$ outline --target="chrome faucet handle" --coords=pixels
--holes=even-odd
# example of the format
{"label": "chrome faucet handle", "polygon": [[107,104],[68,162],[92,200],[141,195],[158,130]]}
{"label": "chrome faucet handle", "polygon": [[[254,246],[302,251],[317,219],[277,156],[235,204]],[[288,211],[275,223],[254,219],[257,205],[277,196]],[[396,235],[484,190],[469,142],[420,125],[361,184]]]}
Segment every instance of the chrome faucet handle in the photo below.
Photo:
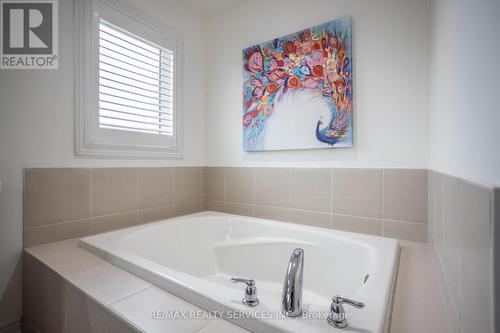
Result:
{"label": "chrome faucet handle", "polygon": [[327,319],[330,326],[337,328],[344,328],[348,326],[347,319],[345,315],[345,311],[343,305],[343,304],[347,304],[359,309],[366,307],[364,303],[356,301],[336,295],[332,298],[332,302],[330,308],[330,314]]}
{"label": "chrome faucet handle", "polygon": [[259,300],[257,297],[257,290],[255,280],[251,279],[237,278],[231,278],[231,282],[236,283],[245,283],[247,286],[245,290],[245,295],[242,301],[243,304],[250,307],[254,307],[258,305],[259,304]]}

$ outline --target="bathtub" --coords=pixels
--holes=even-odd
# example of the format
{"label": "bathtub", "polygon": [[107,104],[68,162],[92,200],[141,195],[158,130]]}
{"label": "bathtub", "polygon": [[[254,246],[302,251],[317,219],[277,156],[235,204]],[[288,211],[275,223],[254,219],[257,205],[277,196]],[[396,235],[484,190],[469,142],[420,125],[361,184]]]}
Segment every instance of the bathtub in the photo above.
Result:
{"label": "bathtub", "polygon": [[[79,246],[140,277],[202,308],[222,315],[227,319],[254,332],[330,332],[338,330],[329,326],[325,318],[329,312],[331,297],[338,295],[365,303],[365,309],[357,309],[347,306],[349,328],[337,331],[385,332],[398,249],[397,240],[378,237],[221,213],[204,212],[83,238],[79,241]],[[304,317],[288,318],[281,316],[281,294],[285,273],[292,250],[299,247],[304,250],[303,291]],[[245,286],[231,283],[230,277],[254,278],[256,282],[259,305],[253,308],[242,305]]]}

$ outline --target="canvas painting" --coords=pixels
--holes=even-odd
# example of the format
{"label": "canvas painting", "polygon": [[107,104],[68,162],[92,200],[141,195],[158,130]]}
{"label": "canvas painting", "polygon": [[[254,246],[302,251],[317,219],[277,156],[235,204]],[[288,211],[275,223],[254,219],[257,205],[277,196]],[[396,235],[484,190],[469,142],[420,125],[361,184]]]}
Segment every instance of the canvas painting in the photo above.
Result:
{"label": "canvas painting", "polygon": [[352,97],[353,93],[352,80],[351,18],[349,16],[322,24],[279,38],[250,47],[243,50],[243,147],[245,151],[258,151],[347,147],[352,147]]}

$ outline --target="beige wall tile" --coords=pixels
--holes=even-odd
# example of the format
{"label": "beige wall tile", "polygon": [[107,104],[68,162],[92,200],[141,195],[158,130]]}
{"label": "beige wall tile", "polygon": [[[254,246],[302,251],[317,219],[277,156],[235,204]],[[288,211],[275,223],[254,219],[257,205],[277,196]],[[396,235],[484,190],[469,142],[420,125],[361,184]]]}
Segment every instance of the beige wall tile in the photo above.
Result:
{"label": "beige wall tile", "polygon": [[331,212],[331,169],[315,168],[291,168],[291,208],[324,212]]}
{"label": "beige wall tile", "polygon": [[120,318],[117,318],[114,314],[110,313],[108,313],[107,320],[107,333],[140,333],[140,330],[136,329],[126,322]]}
{"label": "beige wall tile", "polygon": [[430,248],[428,243],[424,243],[404,241],[399,241],[400,249],[400,264],[410,265],[430,269],[434,269],[433,260]]}
{"label": "beige wall tile", "polygon": [[22,321],[22,332],[25,333],[42,333],[35,325],[35,324],[30,321],[23,316]]}
{"label": "beige wall tile", "polygon": [[254,206],[250,204],[245,204],[234,202],[225,202],[225,212],[227,213],[240,215],[249,216],[253,216],[254,208]]}
{"label": "beige wall tile", "polygon": [[206,198],[213,200],[224,200],[224,167],[206,167]]}
{"label": "beige wall tile", "polygon": [[206,199],[207,195],[207,176],[208,168],[203,166],[204,167],[200,167],[201,187],[201,197],[202,199]]}
{"label": "beige wall tile", "polygon": [[30,322],[42,332],[61,333],[65,332],[66,309],[65,304],[65,296],[66,284],[62,278],[54,272],[49,269],[36,258],[25,252],[24,259],[24,273],[23,314],[26,318],[26,320]]}
{"label": "beige wall tile", "polygon": [[224,201],[216,200],[206,200],[206,210],[220,212],[224,212]]}
{"label": "beige wall tile", "polygon": [[85,219],[76,221],[60,223],[29,228],[24,230],[24,247],[29,247],[46,243],[90,235],[91,231],[91,219]]}
{"label": "beige wall tile", "polygon": [[443,302],[441,298],[436,272],[431,266],[430,268],[408,264],[400,262],[397,278],[395,292],[397,296],[406,297],[418,301],[426,302],[429,304],[433,304],[437,306],[442,306]]}
{"label": "beige wall tile", "polygon": [[250,204],[254,202],[254,169],[250,168],[236,167],[238,168],[231,167],[229,168],[225,168],[225,200],[228,201],[235,202],[246,203]]}
{"label": "beige wall tile", "polygon": [[383,220],[383,236],[386,237],[419,242],[427,242],[427,225],[422,223],[418,223],[404,222],[388,220]]}
{"label": "beige wall tile", "polygon": [[290,205],[289,201],[290,185],[290,170],[287,168],[255,168],[255,204],[263,206],[278,207],[288,208]]}
{"label": "beige wall tile", "polygon": [[92,271],[80,274],[74,278],[76,283],[87,293],[106,304],[110,304],[116,301],[145,289],[151,286],[151,284],[123,270],[109,264],[108,266]]}
{"label": "beige wall tile", "polygon": [[29,253],[42,260],[48,257],[59,255],[69,249],[78,246],[79,238],[74,238],[66,240],[48,243],[28,248]]}
{"label": "beige wall tile", "polygon": [[201,173],[199,167],[178,167],[174,169],[174,202],[179,203],[188,201],[201,200]]}
{"label": "beige wall tile", "polygon": [[202,211],[203,207],[203,200],[198,200],[196,201],[192,201],[175,204],[173,208],[173,212],[174,216],[178,216],[196,213]]}
{"label": "beige wall tile", "polygon": [[333,170],[333,213],[356,216],[379,218],[381,217],[382,203],[382,169],[347,169],[339,168]]}
{"label": "beige wall tile", "polygon": [[140,224],[152,222],[170,218],[174,216],[173,206],[165,206],[163,207],[158,207],[146,209],[143,209],[139,211],[139,222]]}
{"label": "beige wall tile", "polygon": [[173,203],[173,168],[163,167],[165,168],[138,168],[138,182],[139,204],[139,208],[149,208],[169,205]]}
{"label": "beige wall tile", "polygon": [[74,286],[68,284],[66,291],[66,306],[67,308],[66,333],[106,333],[106,310],[100,305],[87,296]]}
{"label": "beige wall tile", "polygon": [[65,332],[66,307],[64,302],[65,298],[65,292],[67,285],[63,279],[53,271],[45,268],[44,271],[45,288],[43,291],[44,295],[42,296],[44,300],[43,304],[44,320],[43,324],[40,328],[42,332],[61,333]]}
{"label": "beige wall tile", "polygon": [[135,325],[142,328],[144,332],[170,332],[174,333],[189,332],[196,332],[202,327],[208,324],[209,320],[197,319],[191,319],[177,320],[151,320],[150,315],[152,311],[167,311],[172,310],[189,312],[193,311],[201,313],[203,310],[159,288],[153,286],[116,302],[111,305],[114,311],[130,320]]}
{"label": "beige wall tile", "polygon": [[98,168],[92,170],[92,204],[93,216],[97,216],[122,212],[127,211],[136,210],[138,205],[137,201],[138,193],[137,168]]}
{"label": "beige wall tile", "polygon": [[201,330],[197,331],[197,333],[251,333],[251,332],[226,320],[220,319],[215,319],[207,325],[202,328]]}
{"label": "beige wall tile", "polygon": [[326,213],[311,211],[291,209],[290,214],[290,222],[311,226],[328,228],[332,228],[331,213]]}
{"label": "beige wall tile", "polygon": [[91,216],[91,173],[90,169],[68,168],[64,169],[52,168],[46,168],[42,169],[26,169],[24,183],[24,223],[25,227],[30,227],[66,221],[83,219]]}
{"label": "beige wall tile", "polygon": [[71,248],[58,255],[45,258],[44,261],[46,265],[63,275],[69,279],[71,279],[80,274],[87,272],[93,271],[100,268],[111,265],[108,262],[98,257],[93,255],[89,252],[78,248]]}
{"label": "beige wall tile", "polygon": [[384,171],[383,218],[410,222],[427,223],[427,187],[428,183],[427,176],[427,170],[388,169]]}
{"label": "beige wall tile", "polygon": [[134,226],[138,224],[138,214],[135,210],[134,212],[121,213],[110,215],[101,216],[92,218],[91,230],[93,234],[96,234],[110,231],[129,227]]}
{"label": "beige wall tile", "polygon": [[[493,283],[493,259],[492,255],[493,247],[492,226],[493,216],[491,216],[493,199],[493,190],[463,180],[460,185],[459,205],[458,206],[462,238],[460,245],[460,269],[459,281],[460,291],[456,300],[464,332],[490,332],[491,308],[490,303],[493,299],[491,287]],[[448,276],[449,280],[457,277]],[[471,308],[476,310],[470,312]]]}
{"label": "beige wall tile", "polygon": [[289,212],[289,208],[271,207],[255,205],[254,210],[254,216],[260,218],[276,220],[281,221],[287,221],[290,219]]}
{"label": "beige wall tile", "polygon": [[24,251],[23,256],[23,321],[28,321],[33,326],[37,328],[43,325],[43,311],[44,297],[43,288],[39,288],[44,284],[43,264],[36,258],[28,252]]}
{"label": "beige wall tile", "polygon": [[334,229],[345,231],[360,233],[369,234],[378,236],[382,236],[382,223],[380,219],[359,217],[353,216],[339,215],[333,214],[333,225]]}
{"label": "beige wall tile", "polygon": [[[426,302],[417,301],[404,297],[396,296],[394,300],[391,328],[391,333],[419,333],[423,332],[430,333],[441,333],[450,332],[449,328],[446,323],[446,314],[441,307],[435,306],[431,306]],[[425,321],[421,319],[425,317]]]}

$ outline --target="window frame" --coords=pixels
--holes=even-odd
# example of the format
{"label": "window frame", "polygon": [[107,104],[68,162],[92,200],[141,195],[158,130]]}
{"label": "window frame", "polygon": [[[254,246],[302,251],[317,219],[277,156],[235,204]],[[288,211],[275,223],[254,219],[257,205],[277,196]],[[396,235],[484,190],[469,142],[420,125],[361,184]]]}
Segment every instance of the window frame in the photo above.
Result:
{"label": "window frame", "polygon": [[[182,88],[183,74],[182,57],[183,39],[181,34],[173,28],[167,26],[141,11],[123,2],[118,2],[114,0],[75,0],[75,11],[74,15],[75,29],[75,140],[75,155],[84,155],[106,157],[165,158],[183,158],[183,135]],[[173,96],[174,100],[173,121],[173,136],[142,133],[109,129],[99,127],[99,105],[98,101],[99,85],[99,25],[101,18],[105,21],[159,46],[174,51],[174,71]]]}

